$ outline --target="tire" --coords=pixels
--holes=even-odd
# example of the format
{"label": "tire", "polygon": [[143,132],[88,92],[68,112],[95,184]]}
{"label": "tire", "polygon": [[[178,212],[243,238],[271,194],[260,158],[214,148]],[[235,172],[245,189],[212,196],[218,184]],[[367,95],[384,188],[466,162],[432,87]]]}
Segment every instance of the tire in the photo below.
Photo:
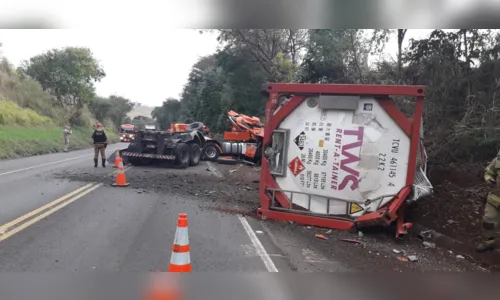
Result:
{"label": "tire", "polygon": [[220,152],[215,143],[208,143],[204,146],[203,151],[203,158],[209,161],[217,161],[221,153]]}
{"label": "tire", "polygon": [[188,167],[190,162],[191,155],[190,150],[187,144],[183,143],[178,143],[175,148],[174,152],[175,158],[175,165],[180,168],[184,169]]}
{"label": "tire", "polygon": [[194,166],[198,165],[201,158],[201,150],[198,144],[194,143],[193,144],[189,144],[190,152],[191,153],[189,161],[189,166]]}

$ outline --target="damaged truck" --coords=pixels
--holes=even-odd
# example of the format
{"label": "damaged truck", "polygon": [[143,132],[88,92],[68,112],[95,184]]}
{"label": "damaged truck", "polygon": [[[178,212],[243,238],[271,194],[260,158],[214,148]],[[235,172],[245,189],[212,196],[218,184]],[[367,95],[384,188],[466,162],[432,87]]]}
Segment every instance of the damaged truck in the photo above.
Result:
{"label": "damaged truck", "polygon": [[[185,132],[177,132],[161,131],[149,129],[137,131],[134,139],[127,148],[119,151],[120,154],[125,164],[131,164],[137,166],[155,164],[165,162],[170,162],[176,167],[181,168],[185,168],[198,165],[201,158],[201,154],[202,149],[205,144],[205,139],[202,133],[197,130],[189,130]],[[113,153],[108,159],[108,162],[113,163],[117,153]]]}
{"label": "damaged truck", "polygon": [[[404,221],[404,209],[407,204],[431,193],[433,188],[426,175],[426,164],[427,158],[423,142],[422,116],[425,86],[352,85],[332,84],[288,84],[270,83],[267,89],[269,99],[266,109],[260,180],[260,207],[257,213],[264,218],[292,221],[303,224],[345,230],[367,226],[380,226],[396,225],[396,235],[405,234],[412,224]],[[409,118],[400,110],[392,96],[402,97],[405,104],[414,103],[413,116]]]}

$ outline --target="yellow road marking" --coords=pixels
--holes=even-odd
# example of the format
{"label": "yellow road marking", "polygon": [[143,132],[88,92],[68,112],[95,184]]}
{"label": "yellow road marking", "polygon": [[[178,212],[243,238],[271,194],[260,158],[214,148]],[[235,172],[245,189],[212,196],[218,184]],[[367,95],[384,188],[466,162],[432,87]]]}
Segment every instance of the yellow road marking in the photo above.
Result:
{"label": "yellow road marking", "polygon": [[63,203],[36,217],[27,222],[23,223],[23,224],[0,236],[0,242],[23,230],[28,227],[46,217],[68,205],[91,192],[103,185],[102,183],[101,183],[94,186],[75,196],[69,200]]}
{"label": "yellow road marking", "polygon": [[[22,230],[37,222],[47,216],[55,212],[103,185],[102,183],[98,184],[94,183],[90,183],[53,201],[20,217],[10,222],[0,226],[0,241],[2,241]],[[16,226],[28,219],[52,207],[55,207],[48,211],[27,222],[26,222],[15,228],[7,232],[8,229]],[[124,172],[131,168],[133,166],[127,166],[124,170]],[[115,175],[118,171],[114,171],[111,175]],[[58,204],[66,200],[69,200],[61,204]]]}
{"label": "yellow road marking", "polygon": [[48,208],[53,206],[81,192],[86,189],[91,187],[95,183],[90,183],[80,188],[61,197],[45,205],[10,222],[1,226],[0,229],[0,233],[5,230],[16,225],[33,216],[47,209]]}

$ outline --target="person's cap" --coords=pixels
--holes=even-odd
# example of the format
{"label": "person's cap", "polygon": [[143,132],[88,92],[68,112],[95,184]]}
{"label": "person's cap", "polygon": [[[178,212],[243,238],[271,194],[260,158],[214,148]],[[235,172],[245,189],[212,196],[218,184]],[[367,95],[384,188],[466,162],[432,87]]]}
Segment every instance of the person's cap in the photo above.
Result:
{"label": "person's cap", "polygon": [[96,126],[96,127],[100,128],[98,127],[102,127],[102,124],[101,123],[97,123]]}

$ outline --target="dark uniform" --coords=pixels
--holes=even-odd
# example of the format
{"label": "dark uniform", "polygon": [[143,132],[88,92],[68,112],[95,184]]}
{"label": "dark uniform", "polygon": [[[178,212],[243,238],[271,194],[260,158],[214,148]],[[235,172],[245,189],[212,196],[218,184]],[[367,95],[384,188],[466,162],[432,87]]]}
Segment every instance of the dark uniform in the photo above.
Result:
{"label": "dark uniform", "polygon": [[105,149],[107,146],[107,136],[102,127],[97,127],[92,136],[94,145],[94,153],[95,151],[94,159],[95,167],[97,167],[98,165],[99,152],[101,154],[102,164],[103,167],[105,167],[106,158],[105,157]]}
{"label": "dark uniform", "polygon": [[482,226],[483,232],[482,236],[483,240],[477,245],[476,250],[479,252],[483,252],[487,250],[492,250],[495,248],[497,240],[496,229],[497,231],[500,221],[500,156],[498,156],[489,164],[485,170],[484,178],[486,182],[490,183],[494,186],[488,195],[484,211]]}

